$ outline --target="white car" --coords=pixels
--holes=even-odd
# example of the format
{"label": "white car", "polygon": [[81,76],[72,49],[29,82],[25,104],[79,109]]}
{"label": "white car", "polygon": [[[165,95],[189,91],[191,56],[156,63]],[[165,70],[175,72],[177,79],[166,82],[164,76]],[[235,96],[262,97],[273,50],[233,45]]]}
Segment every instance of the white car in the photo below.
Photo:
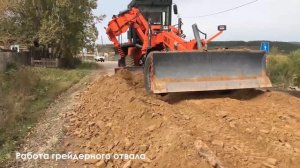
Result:
{"label": "white car", "polygon": [[105,62],[105,57],[103,56],[96,56],[95,59],[96,62]]}

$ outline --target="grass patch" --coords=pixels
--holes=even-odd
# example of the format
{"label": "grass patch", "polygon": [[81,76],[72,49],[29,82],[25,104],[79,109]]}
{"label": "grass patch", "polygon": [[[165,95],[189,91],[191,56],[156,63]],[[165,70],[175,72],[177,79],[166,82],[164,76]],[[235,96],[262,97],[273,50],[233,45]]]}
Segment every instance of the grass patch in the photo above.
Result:
{"label": "grass patch", "polygon": [[77,65],[77,69],[83,69],[81,70],[88,69],[95,69],[93,70],[98,69],[100,68],[100,65],[94,62],[82,62],[78,67]]}
{"label": "grass patch", "polygon": [[70,70],[61,69],[39,68],[17,67],[13,66],[3,74],[0,74],[0,128],[0,164],[12,158],[16,149],[31,128],[34,127],[38,120],[43,114],[45,110],[54,100],[61,93],[80,81],[85,76],[91,72],[91,69],[96,69],[95,65],[90,65],[89,63],[85,63],[76,69]]}

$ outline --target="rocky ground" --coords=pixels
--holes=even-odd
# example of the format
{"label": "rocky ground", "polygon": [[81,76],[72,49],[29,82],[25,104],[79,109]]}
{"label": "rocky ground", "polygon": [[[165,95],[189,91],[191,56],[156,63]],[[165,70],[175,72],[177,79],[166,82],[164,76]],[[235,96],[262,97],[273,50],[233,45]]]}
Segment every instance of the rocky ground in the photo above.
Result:
{"label": "rocky ground", "polygon": [[[271,168],[275,167],[282,168],[298,168],[300,164],[300,99],[280,92],[266,92],[255,90],[249,90],[237,91],[232,93],[216,92],[181,93],[162,96],[147,95],[143,87],[143,76],[138,74],[133,75],[127,71],[122,71],[118,74],[111,76],[102,76],[90,83],[83,89],[66,99],[70,100],[68,108],[64,108],[56,113],[57,121],[52,122],[52,130],[61,130],[59,141],[54,138],[53,143],[46,143],[53,147],[43,151],[64,153],[71,152],[78,154],[92,153],[96,154],[113,153],[145,154],[146,158],[142,160],[116,160],[112,159],[106,160],[71,161],[63,161],[57,162],[53,161],[23,162],[17,162],[23,167],[70,167],[120,167],[124,168],[155,167],[199,167],[203,168],[215,167],[258,168],[262,167]],[[38,152],[38,150],[27,145],[26,151]],[[47,129],[43,129],[44,133],[42,137],[47,137]]]}

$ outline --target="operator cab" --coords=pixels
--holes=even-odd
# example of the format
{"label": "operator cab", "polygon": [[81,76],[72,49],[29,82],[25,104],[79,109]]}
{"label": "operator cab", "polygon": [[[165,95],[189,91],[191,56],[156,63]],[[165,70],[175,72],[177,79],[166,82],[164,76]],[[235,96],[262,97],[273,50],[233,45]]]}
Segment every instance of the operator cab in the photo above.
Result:
{"label": "operator cab", "polygon": [[147,20],[151,19],[151,24],[156,25],[161,25],[165,26],[167,25],[171,25],[172,17],[172,0],[134,0],[128,5],[128,9],[133,8],[131,7],[136,7],[140,9],[144,16]]}
{"label": "operator cab", "polygon": [[[161,28],[156,30],[151,33],[159,32],[162,30],[169,29],[168,25],[171,25],[172,21],[172,7],[173,3],[172,0],[132,0],[132,2],[128,5],[128,9],[131,9],[132,7],[136,7],[141,11],[143,15],[151,25],[161,25]],[[132,28],[130,28],[128,32],[128,40],[131,42],[129,43],[135,46],[137,44],[141,45],[142,43],[138,36],[137,35],[136,30]],[[175,15],[177,12],[177,5],[176,8],[174,11]]]}

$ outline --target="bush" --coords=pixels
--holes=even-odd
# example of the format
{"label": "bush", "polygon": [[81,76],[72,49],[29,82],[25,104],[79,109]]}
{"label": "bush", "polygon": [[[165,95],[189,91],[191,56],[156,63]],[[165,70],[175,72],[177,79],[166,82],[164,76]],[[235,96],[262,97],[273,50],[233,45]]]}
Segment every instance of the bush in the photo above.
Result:
{"label": "bush", "polygon": [[293,52],[289,55],[281,55],[277,53],[277,55],[274,51],[268,58],[268,74],[271,80],[274,85],[279,86],[286,88],[290,86],[300,86],[300,50],[298,50]]}
{"label": "bush", "polygon": [[284,87],[288,87],[291,83],[292,78],[291,71],[291,61],[289,57],[288,56],[280,55],[277,55],[273,56],[269,56],[268,63],[268,73],[271,80],[273,84],[278,85]]}
{"label": "bush", "polygon": [[75,68],[83,62],[78,58],[68,57],[63,57],[65,58],[61,58],[60,61],[59,66],[62,68],[73,69]]}
{"label": "bush", "polygon": [[95,70],[100,68],[100,65],[98,63],[92,62],[82,62],[81,64],[77,66],[77,69],[88,70]]}
{"label": "bush", "polygon": [[300,87],[300,50],[296,50],[298,51],[292,52],[291,57],[292,64],[293,68],[294,80],[294,84],[299,87]]}
{"label": "bush", "polygon": [[0,129],[4,124],[7,125],[11,125],[10,124],[15,122],[16,118],[17,120],[19,116],[21,116],[24,111],[24,107],[26,104],[26,100],[38,82],[39,79],[38,76],[33,73],[30,69],[23,67],[19,68],[13,67],[14,68],[9,68],[5,75],[2,76],[1,87],[1,93],[0,97],[3,99],[2,103],[4,104],[2,105],[6,111],[5,116],[1,116],[0,119]]}
{"label": "bush", "polygon": [[7,72],[13,70],[13,71],[18,69],[18,65],[15,63],[8,63],[6,67],[6,70]]}

